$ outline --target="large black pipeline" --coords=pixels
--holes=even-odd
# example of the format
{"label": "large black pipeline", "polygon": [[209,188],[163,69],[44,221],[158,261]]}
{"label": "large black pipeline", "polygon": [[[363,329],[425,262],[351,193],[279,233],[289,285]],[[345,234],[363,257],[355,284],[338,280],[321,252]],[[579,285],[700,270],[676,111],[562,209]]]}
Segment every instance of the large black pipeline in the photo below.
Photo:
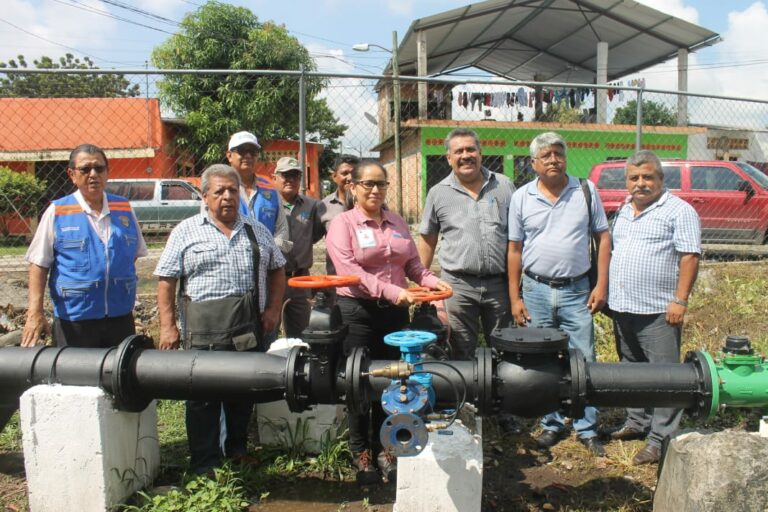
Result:
{"label": "large black pipeline", "polygon": [[[366,410],[371,400],[378,400],[391,378],[370,376],[373,371],[405,364],[397,361],[368,361],[365,350],[355,350],[347,357],[334,357],[328,346],[292,349],[287,357],[254,352],[204,351],[160,351],[151,349],[148,338],[133,336],[116,348],[106,349],[6,347],[0,350],[0,406],[12,405],[26,389],[38,384],[54,383],[100,387],[114,396],[117,409],[140,411],[153,399],[246,399],[263,402],[285,399],[292,411],[301,411],[316,403],[344,403],[352,410]],[[549,341],[532,350],[526,342],[523,352],[513,343],[495,349],[480,348],[473,361],[447,361],[456,371],[440,367],[446,378],[435,376],[432,382],[439,406],[447,408],[455,404],[457,387],[466,382],[467,401],[475,404],[482,416],[504,411],[531,417],[562,409],[575,418],[583,405],[663,407],[685,408],[694,413],[705,407],[712,383],[698,362],[683,364],[621,364],[587,363],[578,351],[567,351],[567,343],[557,340],[555,350],[547,349]]]}

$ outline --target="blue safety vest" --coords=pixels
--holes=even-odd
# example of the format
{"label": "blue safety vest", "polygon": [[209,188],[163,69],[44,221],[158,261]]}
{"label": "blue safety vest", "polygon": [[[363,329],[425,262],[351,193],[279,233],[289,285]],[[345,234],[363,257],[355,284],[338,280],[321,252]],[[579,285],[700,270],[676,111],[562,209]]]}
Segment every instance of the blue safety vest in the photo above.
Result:
{"label": "blue safety vest", "polygon": [[135,261],[139,237],[139,229],[132,214],[128,200],[122,197],[107,194],[111,227],[107,247],[103,243],[90,224],[85,213],[73,195],[69,195],[53,202],[55,208],[54,223],[54,259],[49,280],[49,287],[55,315],[61,319],[73,321],[97,319],[122,316],[131,313],[135,304],[137,278],[135,270]]}
{"label": "blue safety vest", "polygon": [[251,200],[253,204],[251,206],[241,199],[239,208],[242,215],[254,218],[266,226],[270,233],[274,235],[275,233],[277,216],[280,205],[277,191],[273,187],[269,181],[259,176],[256,176],[256,193]]}

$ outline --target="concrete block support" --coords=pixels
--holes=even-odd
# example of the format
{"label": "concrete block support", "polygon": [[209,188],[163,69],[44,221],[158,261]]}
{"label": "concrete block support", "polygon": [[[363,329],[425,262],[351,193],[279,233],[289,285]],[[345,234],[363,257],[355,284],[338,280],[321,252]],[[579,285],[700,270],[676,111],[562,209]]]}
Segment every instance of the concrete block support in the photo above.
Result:
{"label": "concrete block support", "polygon": [[30,511],[39,512],[74,510],[81,512],[101,512],[109,509],[140,489],[150,484],[157,473],[159,465],[159,449],[155,401],[141,413],[128,413],[113,409],[110,397],[99,388],[51,385],[34,387],[25,392],[20,399],[20,415]]}
{"label": "concrete block support", "polygon": [[399,457],[398,464],[395,512],[479,512],[481,508],[483,463],[481,417],[474,419],[473,428],[469,428],[458,421],[450,428],[444,431],[430,432],[427,446],[417,457]]}

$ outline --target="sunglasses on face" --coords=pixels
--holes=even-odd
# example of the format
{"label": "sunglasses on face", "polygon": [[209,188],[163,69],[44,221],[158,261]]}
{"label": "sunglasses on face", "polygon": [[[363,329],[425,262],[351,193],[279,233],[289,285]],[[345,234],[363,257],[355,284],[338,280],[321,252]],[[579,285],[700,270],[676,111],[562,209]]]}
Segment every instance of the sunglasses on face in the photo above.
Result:
{"label": "sunglasses on face", "polygon": [[107,169],[107,165],[85,165],[83,166],[74,167],[74,170],[78,171],[83,176],[90,174],[92,170],[99,174],[104,173]]}
{"label": "sunglasses on face", "polygon": [[258,153],[258,149],[253,147],[247,146],[244,147],[242,146],[239,147],[236,147],[231,150],[232,151],[242,156],[251,155],[249,156],[254,156]]}
{"label": "sunglasses on face", "polygon": [[362,187],[366,190],[372,190],[374,186],[381,190],[385,190],[389,185],[389,181],[363,180],[354,182]]}

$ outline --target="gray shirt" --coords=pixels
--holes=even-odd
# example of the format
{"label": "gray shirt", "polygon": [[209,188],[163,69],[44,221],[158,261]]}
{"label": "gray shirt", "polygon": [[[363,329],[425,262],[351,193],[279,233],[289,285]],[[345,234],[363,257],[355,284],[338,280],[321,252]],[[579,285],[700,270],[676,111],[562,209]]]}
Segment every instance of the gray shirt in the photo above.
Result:
{"label": "gray shirt", "polygon": [[431,188],[427,197],[420,230],[421,235],[442,234],[439,256],[440,267],[450,272],[459,272],[479,276],[505,273],[506,267],[508,210],[515,187],[507,177],[482,168],[484,183],[477,198],[473,199],[456,178],[453,172],[439,183]]}
{"label": "gray shirt", "polygon": [[293,244],[291,251],[286,256],[286,272],[293,272],[297,270],[307,270],[312,266],[313,262],[312,246],[325,235],[325,230],[321,221],[321,214],[320,201],[298,194],[293,204],[282,201],[283,208],[288,221],[289,233],[289,239]]}

